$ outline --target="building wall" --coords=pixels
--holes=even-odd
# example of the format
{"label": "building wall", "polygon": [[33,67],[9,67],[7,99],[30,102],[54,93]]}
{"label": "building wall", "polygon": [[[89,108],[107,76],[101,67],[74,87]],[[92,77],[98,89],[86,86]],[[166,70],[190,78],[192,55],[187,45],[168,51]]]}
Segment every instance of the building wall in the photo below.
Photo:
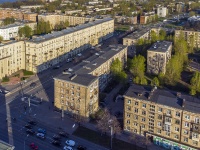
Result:
{"label": "building wall", "polygon": [[168,9],[165,7],[161,7],[157,8],[157,13],[158,17],[166,17],[168,13]]}
{"label": "building wall", "polygon": [[193,47],[200,48],[199,44],[200,46],[200,32],[199,31],[195,31],[183,30],[175,30],[175,39],[176,37],[178,39],[182,33],[185,39],[189,45],[192,44],[195,46]]}
{"label": "building wall", "polygon": [[171,45],[166,52],[159,52],[151,50],[148,50],[147,53],[147,72],[151,74],[155,74],[158,75],[160,73],[164,73],[165,75],[166,70],[166,66],[168,62],[171,57],[172,45]]}
{"label": "building wall", "polygon": [[36,13],[24,13],[23,15],[23,19],[26,20],[30,21],[37,22],[37,18],[38,14]]}
{"label": "building wall", "polygon": [[81,116],[86,117],[88,118],[90,114],[91,114],[95,113],[98,109],[98,97],[99,93],[98,84],[98,79],[96,80],[88,86],[83,86],[75,83],[62,80],[56,79],[54,81],[54,86],[55,100],[54,104],[57,108],[65,110],[67,113],[80,115]]}
{"label": "building wall", "polygon": [[[189,136],[193,133],[190,129],[194,121],[194,117],[199,118],[199,114],[192,114],[189,119],[185,120],[185,114],[190,114],[192,113],[186,111],[163,105],[162,105],[148,101],[125,96],[124,105],[124,129],[126,132],[137,133],[135,134],[145,135],[145,133],[152,135],[156,135],[163,138],[170,139],[179,143],[181,142],[181,143],[189,145],[195,147],[200,147],[199,137],[200,138],[199,132],[193,132],[198,134],[197,138],[196,138]],[[189,125],[189,127],[183,127],[186,121]],[[184,133],[185,129],[186,131],[187,129],[188,133],[186,136]],[[188,138],[188,142],[184,142],[184,138]],[[198,141],[197,145],[193,144],[194,141]],[[196,125],[199,127],[199,124]],[[196,136],[196,134],[194,135],[192,136]]]}
{"label": "building wall", "polygon": [[0,19],[4,19],[8,17],[11,18],[12,17],[19,20],[23,20],[23,12],[17,9],[0,9]]}
{"label": "building wall", "polygon": [[6,76],[6,75],[8,76],[15,72],[19,71],[21,69],[25,69],[25,45],[23,41],[17,41],[19,42],[15,42],[4,44],[6,45],[1,44],[0,47],[0,78],[2,78]]}
{"label": "building wall", "polygon": [[13,24],[12,26],[8,25],[9,26],[1,27],[0,30],[0,36],[4,37],[3,38],[3,40],[10,40],[12,38],[16,38],[14,37],[18,36],[18,32],[19,28],[24,26],[24,24],[20,25],[15,25]]}
{"label": "building wall", "polygon": [[40,72],[50,67],[51,66],[56,64],[70,57],[75,55],[88,48],[91,46],[97,45],[100,42],[112,36],[114,29],[114,20],[110,20],[87,28],[63,35],[64,36],[57,37],[43,41],[40,42],[26,41],[26,69],[35,72]]}

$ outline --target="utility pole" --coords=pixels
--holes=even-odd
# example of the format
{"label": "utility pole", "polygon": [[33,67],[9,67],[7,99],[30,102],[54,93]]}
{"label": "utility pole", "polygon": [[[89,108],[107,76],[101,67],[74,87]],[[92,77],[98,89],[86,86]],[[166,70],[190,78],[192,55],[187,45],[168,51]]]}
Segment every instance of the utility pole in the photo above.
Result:
{"label": "utility pole", "polygon": [[63,120],[64,117],[64,110],[63,106],[61,107],[62,111],[61,116]]}
{"label": "utility pole", "polygon": [[112,141],[113,129],[112,125],[110,126],[111,130],[111,144],[110,142],[111,145],[110,146],[111,150],[112,150]]}

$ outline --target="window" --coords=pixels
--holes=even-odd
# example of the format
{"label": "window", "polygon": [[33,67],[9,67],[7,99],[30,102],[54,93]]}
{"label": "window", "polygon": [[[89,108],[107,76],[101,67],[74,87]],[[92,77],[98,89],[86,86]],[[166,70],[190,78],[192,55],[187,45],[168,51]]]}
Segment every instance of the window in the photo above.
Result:
{"label": "window", "polygon": [[162,112],[162,108],[159,107],[158,110],[158,112]]}
{"label": "window", "polygon": [[131,104],[131,100],[128,100],[128,104]]}
{"label": "window", "polygon": [[188,138],[184,137],[184,142],[188,142]]}
{"label": "window", "polygon": [[161,130],[159,128],[157,131],[158,134],[161,134]]}
{"label": "window", "polygon": [[180,120],[177,120],[176,118],[175,123],[175,124],[179,125],[180,124]]}
{"label": "window", "polygon": [[175,139],[179,139],[179,136],[177,135],[174,136]]}
{"label": "window", "polygon": [[136,115],[134,115],[134,119],[137,120],[138,120],[138,116]]}
{"label": "window", "polygon": [[189,115],[185,115],[185,119],[189,120],[190,118],[190,116]]}
{"label": "window", "polygon": [[161,120],[162,120],[162,115],[158,115],[158,119]]}
{"label": "window", "polygon": [[127,120],[127,124],[130,124],[130,120]]}
{"label": "window", "polygon": [[166,132],[166,135],[169,136],[170,136],[170,132]]}
{"label": "window", "polygon": [[138,102],[135,102],[135,105],[138,106]]}
{"label": "window", "polygon": [[165,122],[170,123],[171,123],[171,118],[167,117],[165,118]]}
{"label": "window", "polygon": [[127,106],[127,110],[130,111],[131,111],[131,107],[129,106]]}
{"label": "window", "polygon": [[188,130],[184,130],[183,134],[184,133],[186,135],[188,135]]}
{"label": "window", "polygon": [[180,112],[176,112],[176,116],[179,117],[180,117]]}
{"label": "window", "polygon": [[127,112],[127,117],[130,118],[130,114],[128,113]]}
{"label": "window", "polygon": [[133,125],[136,126],[139,124],[135,122],[134,123]]}
{"label": "window", "polygon": [[170,131],[170,125],[165,125],[165,131],[171,132]]}
{"label": "window", "polygon": [[137,133],[137,129],[134,129],[134,133]]}
{"label": "window", "polygon": [[192,133],[192,137],[194,138],[198,138],[198,134],[196,133]]}
{"label": "window", "polygon": [[144,129],[145,127],[146,126],[142,124],[141,127],[142,128]]}
{"label": "window", "polygon": [[134,111],[136,113],[138,113],[138,109],[136,107]]}
{"label": "window", "polygon": [[146,115],[146,111],[142,111],[142,115]]}
{"label": "window", "polygon": [[189,123],[187,122],[185,122],[185,127],[189,127]]}
{"label": "window", "polygon": [[166,114],[169,115],[171,115],[171,110],[167,110]]}
{"label": "window", "polygon": [[142,122],[145,122],[147,120],[144,118],[142,118]]}
{"label": "window", "polygon": [[200,119],[199,118],[195,118],[194,122],[198,124],[199,124],[200,120],[199,122]]}
{"label": "window", "polygon": [[162,123],[160,122],[157,123],[158,126],[162,126]]}
{"label": "window", "polygon": [[146,104],[142,104],[142,107],[145,108],[146,108]]}
{"label": "window", "polygon": [[197,146],[198,144],[198,142],[197,141],[193,141],[193,145]]}
{"label": "window", "polygon": [[179,127],[175,127],[175,131],[178,132],[179,132]]}

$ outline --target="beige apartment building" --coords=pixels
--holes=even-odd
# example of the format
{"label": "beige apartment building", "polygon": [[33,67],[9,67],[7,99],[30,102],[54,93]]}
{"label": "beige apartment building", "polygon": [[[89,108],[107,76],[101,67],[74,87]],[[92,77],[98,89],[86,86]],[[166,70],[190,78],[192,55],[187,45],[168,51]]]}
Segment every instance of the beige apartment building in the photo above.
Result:
{"label": "beige apartment building", "polygon": [[177,38],[177,40],[180,36],[182,34],[189,45],[192,44],[194,44],[194,47],[199,48],[200,48],[199,44],[200,46],[200,31],[185,30],[175,30],[175,38]]}
{"label": "beige apartment building", "polygon": [[32,71],[35,72],[40,72],[66,59],[71,57],[92,46],[96,45],[106,39],[112,36],[114,31],[114,20],[110,18],[105,18],[101,20],[99,20],[71,28],[56,32],[54,32],[51,34],[45,34],[47,35],[37,37],[25,42],[26,44],[26,70]]}
{"label": "beige apartment building", "polygon": [[171,58],[172,44],[172,42],[166,41],[158,41],[152,45],[147,51],[147,73],[152,74],[158,75],[160,73],[164,73],[165,75],[166,70],[166,66],[168,62]]}
{"label": "beige apartment building", "polygon": [[23,12],[22,11],[18,9],[14,9],[6,8],[4,9],[0,8],[0,19],[4,19],[8,17],[9,18],[13,17],[14,18],[19,20],[23,20]]}
{"label": "beige apartment building", "polygon": [[39,21],[44,20],[45,22],[49,21],[52,28],[56,27],[54,26],[56,25],[60,23],[60,22],[64,22],[68,21],[69,22],[69,26],[73,26],[83,24],[86,22],[94,20],[91,18],[82,17],[74,16],[70,16],[58,14],[40,14],[42,15],[38,15],[38,21],[41,22]]}
{"label": "beige apartment building", "polygon": [[155,144],[162,146],[168,149],[174,149],[178,147],[182,149],[186,149],[195,150],[199,149],[200,145],[200,99],[187,95],[178,92],[174,92],[160,89],[148,87],[149,86],[132,85],[128,90],[124,96],[124,130],[125,132],[138,134],[142,136],[152,137]]}
{"label": "beige apartment building", "polygon": [[28,12],[23,14],[23,19],[26,20],[30,21],[37,22],[37,20],[38,14],[36,13],[32,13]]}
{"label": "beige apartment building", "polygon": [[20,70],[21,69],[25,69],[25,46],[24,41],[13,41],[15,42],[11,42],[3,44],[1,42],[0,47],[0,78],[11,75],[11,74],[16,72]]}
{"label": "beige apartment building", "polygon": [[107,48],[102,50],[79,64],[63,72],[63,74],[55,78],[54,79],[55,102],[54,103],[55,107],[64,110],[68,113],[82,116],[87,118],[91,114],[95,113],[99,109],[98,107],[99,91],[103,90],[108,83],[110,79],[110,67],[113,61],[113,60],[117,59],[121,60],[123,64],[126,62],[127,56],[127,47],[122,45],[112,45]]}

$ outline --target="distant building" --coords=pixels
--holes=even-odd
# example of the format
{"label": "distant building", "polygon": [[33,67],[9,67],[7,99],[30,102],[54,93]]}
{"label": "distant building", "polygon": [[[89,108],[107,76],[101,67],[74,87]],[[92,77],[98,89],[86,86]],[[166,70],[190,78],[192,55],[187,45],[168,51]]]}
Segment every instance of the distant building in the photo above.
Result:
{"label": "distant building", "polygon": [[26,41],[26,69],[30,71],[36,72],[40,72],[60,62],[66,60],[64,59],[69,58],[76,55],[82,51],[92,46],[96,45],[106,39],[112,36],[113,36],[114,28],[114,20],[110,18],[106,18],[99,20],[78,26],[70,28],[65,29],[61,31],[53,32],[50,34],[48,34],[34,38],[30,40]]}
{"label": "distant building", "polygon": [[11,40],[9,39],[14,38],[18,36],[18,32],[19,28],[24,26],[24,24],[11,24],[9,25],[0,27],[0,36],[4,37],[3,38],[3,40]]}
{"label": "distant building", "polygon": [[133,133],[151,138],[156,145],[162,146],[168,149],[180,149],[195,150],[199,149],[200,145],[200,109],[200,99],[182,93],[165,90],[155,88],[157,87],[152,88],[148,86],[132,85],[124,95],[124,131],[129,133]]}
{"label": "distant building", "polygon": [[147,51],[147,73],[158,75],[160,73],[164,73],[165,75],[166,70],[166,66],[169,60],[170,58],[171,60],[172,43],[173,42],[165,41],[161,41],[153,44]]}
{"label": "distant building", "polygon": [[142,13],[144,14],[140,16],[140,24],[146,24],[152,22],[155,18],[155,12],[149,12],[147,13]]}
{"label": "distant building", "polygon": [[175,4],[176,8],[176,12],[179,12],[180,13],[185,11],[185,4],[182,2],[177,3]]}
{"label": "distant building", "polygon": [[194,47],[199,48],[200,48],[200,31],[186,30],[175,30],[175,38],[177,38],[177,40],[180,36],[182,34],[189,45],[192,44],[193,44]]}
{"label": "distant building", "polygon": [[0,19],[11,18],[12,17],[18,20],[23,20],[23,12],[21,10],[17,9],[11,9],[9,8],[3,9],[1,7],[0,12]]}
{"label": "distant building", "polygon": [[6,76],[9,76],[14,73],[22,69],[25,69],[25,46],[24,41],[13,41],[11,42],[6,43],[2,44],[1,42],[0,47],[0,79]]}
{"label": "distant building", "polygon": [[157,13],[158,17],[166,17],[168,14],[168,8],[166,7],[158,7],[157,9]]}
{"label": "distant building", "polygon": [[67,15],[71,15],[75,13],[81,13],[83,11],[81,10],[68,10],[70,11],[65,11],[66,16]]}
{"label": "distant building", "polygon": [[31,5],[27,6],[24,5],[20,6],[20,9],[28,9],[35,8],[33,9],[39,8],[43,8],[45,6],[43,5]]}
{"label": "distant building", "polygon": [[38,14],[36,13],[24,13],[23,15],[23,19],[26,20],[30,21],[37,22],[37,20]]}
{"label": "distant building", "polygon": [[118,58],[124,64],[127,58],[127,47],[122,45],[112,45],[104,49],[97,55],[96,54],[90,57],[79,64],[67,70],[61,75],[55,78],[54,79],[55,99],[54,106],[70,114],[81,116],[88,118],[90,115],[95,113],[99,109],[98,105],[99,101],[99,91],[104,89],[110,80],[110,67],[113,61]]}

